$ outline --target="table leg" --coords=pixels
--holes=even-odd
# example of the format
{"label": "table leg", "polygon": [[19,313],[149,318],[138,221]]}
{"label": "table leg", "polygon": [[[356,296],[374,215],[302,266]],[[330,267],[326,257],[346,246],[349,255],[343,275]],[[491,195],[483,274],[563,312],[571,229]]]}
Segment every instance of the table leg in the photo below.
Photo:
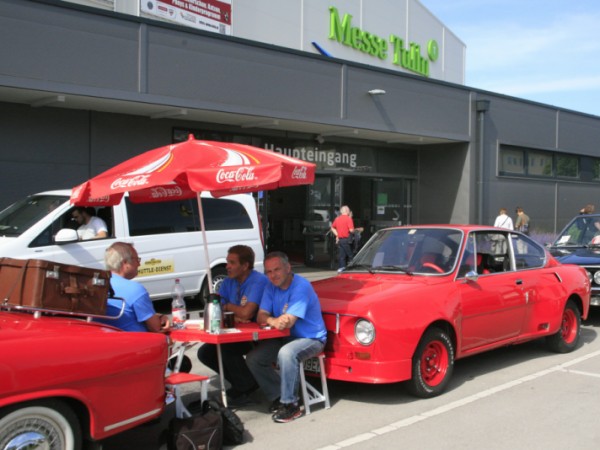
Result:
{"label": "table leg", "polygon": [[[180,367],[183,359],[186,348],[186,343],[175,343],[173,346],[172,351],[172,355],[175,353],[177,354],[175,364],[173,370],[174,374],[180,371]],[[171,359],[173,356],[170,356],[172,357],[168,359]]]}
{"label": "table leg", "polygon": [[229,406],[228,405],[227,402],[225,386],[225,382],[223,366],[221,349],[221,345],[220,344],[216,344],[217,350],[218,364],[220,381],[220,385],[222,401],[225,407]]}

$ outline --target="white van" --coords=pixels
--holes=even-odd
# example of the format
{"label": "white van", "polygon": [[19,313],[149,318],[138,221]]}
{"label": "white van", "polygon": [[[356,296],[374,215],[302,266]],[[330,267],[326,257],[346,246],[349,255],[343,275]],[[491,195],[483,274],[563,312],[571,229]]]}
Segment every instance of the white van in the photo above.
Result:
{"label": "white van", "polygon": [[[170,297],[175,278],[180,278],[188,297],[202,293],[200,298],[204,299],[208,291],[203,239],[200,230],[197,200],[193,199],[150,203],[132,203],[126,195],[118,206],[96,208],[96,214],[106,222],[109,238],[79,241],[75,233],[64,229],[76,229],[78,225],[72,218],[73,206],[69,203],[70,189],[36,194],[17,202],[0,212],[0,256],[22,259],[41,259],[95,268],[104,268],[104,250],[115,241],[132,242],[142,259],[137,280],[145,286],[154,300]],[[216,291],[218,285],[226,276],[225,268],[227,251],[233,245],[242,244],[250,246],[256,254],[255,269],[262,272],[264,255],[260,224],[254,199],[249,194],[235,195],[217,199],[203,193],[202,200],[213,285]],[[61,235],[73,236],[68,242],[59,242],[54,238],[61,229]]]}

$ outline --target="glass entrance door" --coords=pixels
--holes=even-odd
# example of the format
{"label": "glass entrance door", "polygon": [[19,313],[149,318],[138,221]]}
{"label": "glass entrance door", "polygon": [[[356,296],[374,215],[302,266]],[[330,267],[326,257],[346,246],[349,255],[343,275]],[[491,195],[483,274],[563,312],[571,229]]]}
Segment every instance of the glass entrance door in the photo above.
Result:
{"label": "glass entrance door", "polygon": [[317,175],[314,184],[307,187],[306,214],[302,223],[305,246],[304,262],[308,266],[326,267],[333,269],[337,267],[336,246],[334,237],[330,232],[331,223],[339,213],[339,208],[343,205],[348,205],[353,212],[354,225],[363,229],[357,248],[363,244],[379,229],[411,223],[412,199],[412,180],[404,179],[373,178],[360,176],[324,175]]}
{"label": "glass entrance door", "polygon": [[309,266],[318,266],[329,267],[332,261],[335,242],[331,237],[330,229],[332,221],[335,216],[334,212],[335,200],[340,194],[335,195],[337,191],[334,176],[326,175],[316,175],[314,184],[308,187],[307,211],[305,219],[303,223],[303,232],[305,239],[306,248],[305,257],[305,264]]}

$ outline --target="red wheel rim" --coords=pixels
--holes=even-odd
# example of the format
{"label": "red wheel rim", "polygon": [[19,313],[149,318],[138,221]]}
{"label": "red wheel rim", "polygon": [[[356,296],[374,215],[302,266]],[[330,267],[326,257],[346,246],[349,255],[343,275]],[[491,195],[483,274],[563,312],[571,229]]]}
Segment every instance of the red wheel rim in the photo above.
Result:
{"label": "red wheel rim", "polygon": [[575,314],[571,309],[566,309],[563,315],[562,319],[561,330],[561,334],[564,342],[568,344],[572,343],[575,339],[577,335],[577,322]]}
{"label": "red wheel rim", "polygon": [[430,386],[438,386],[445,378],[448,367],[449,361],[448,351],[441,341],[431,341],[426,347],[423,352],[420,363],[421,378]]}

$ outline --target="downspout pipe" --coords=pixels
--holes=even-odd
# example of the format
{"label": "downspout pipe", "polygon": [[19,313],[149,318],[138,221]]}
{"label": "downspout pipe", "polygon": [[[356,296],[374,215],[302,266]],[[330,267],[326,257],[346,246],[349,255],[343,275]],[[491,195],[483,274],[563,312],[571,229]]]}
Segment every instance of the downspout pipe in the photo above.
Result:
{"label": "downspout pipe", "polygon": [[485,113],[489,110],[490,104],[490,100],[477,100],[475,103],[477,115],[478,129],[477,128],[478,138],[478,178],[477,201],[477,218],[478,224],[483,225],[484,192],[484,167],[485,145],[484,147],[485,139]]}

